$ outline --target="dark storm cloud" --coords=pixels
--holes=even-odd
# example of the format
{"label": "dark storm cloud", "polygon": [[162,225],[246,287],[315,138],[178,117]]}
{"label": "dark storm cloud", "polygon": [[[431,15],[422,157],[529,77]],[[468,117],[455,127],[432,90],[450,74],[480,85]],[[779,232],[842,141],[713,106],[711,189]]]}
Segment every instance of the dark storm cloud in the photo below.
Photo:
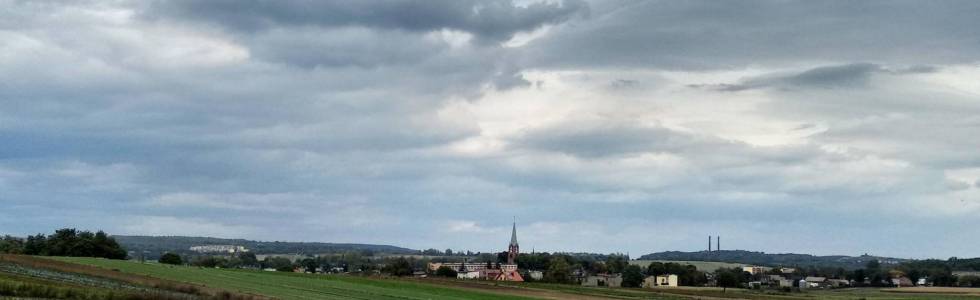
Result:
{"label": "dark storm cloud", "polygon": [[525,63],[532,66],[559,68],[589,67],[608,68],[726,69],[761,64],[798,64],[802,62],[843,62],[864,61],[876,63],[906,63],[911,60],[927,64],[973,62],[980,53],[980,45],[975,42],[980,32],[980,3],[973,1],[742,1],[728,2],[706,1],[637,1],[601,11],[597,8],[589,21],[571,26],[559,26],[552,34],[531,44]]}
{"label": "dark storm cloud", "polygon": [[408,0],[386,1],[304,1],[292,2],[287,5],[278,1],[223,1],[157,1],[152,3],[144,13],[149,18],[168,18],[183,19],[216,24],[232,31],[255,31],[282,26],[295,27],[307,26],[330,27],[357,26],[387,29],[415,31],[429,31],[447,29],[466,31],[482,39],[493,41],[504,41],[521,31],[530,31],[544,25],[562,22],[577,14],[588,13],[588,7],[583,1],[572,0],[555,3],[536,2],[525,6],[519,6],[508,0],[482,1],[469,0],[427,1]]}

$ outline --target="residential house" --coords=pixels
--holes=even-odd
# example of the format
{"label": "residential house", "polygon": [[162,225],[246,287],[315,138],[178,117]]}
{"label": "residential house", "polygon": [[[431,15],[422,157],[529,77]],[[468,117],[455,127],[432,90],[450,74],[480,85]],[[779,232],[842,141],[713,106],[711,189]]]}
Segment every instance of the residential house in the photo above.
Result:
{"label": "residential house", "polygon": [[[807,286],[805,287],[810,288],[822,288],[827,286],[827,277],[807,276],[809,277],[805,277],[801,283],[805,282]],[[803,287],[801,284],[801,288]]]}
{"label": "residential house", "polygon": [[653,276],[649,276],[645,278],[642,285],[644,288],[665,287],[678,287],[678,276],[673,274],[664,274],[666,275]]}
{"label": "residential house", "polygon": [[744,266],[746,267],[742,267],[742,270],[749,273],[753,275],[760,274],[770,271],[772,268],[756,266]]}
{"label": "residential house", "polygon": [[479,271],[466,271],[462,272],[457,272],[457,278],[460,279],[479,279],[480,277],[481,272]]}
{"label": "residential house", "polygon": [[851,286],[850,281],[842,279],[829,279],[825,282],[827,282],[828,286],[836,288]]}
{"label": "residential house", "polygon": [[769,285],[771,287],[792,287],[793,284],[792,280],[786,278],[781,275],[769,275],[762,278],[762,283]]}
{"label": "residential house", "polygon": [[596,275],[588,276],[584,278],[582,282],[582,286],[603,287],[621,287],[622,281],[622,276],[619,274],[598,274]]}

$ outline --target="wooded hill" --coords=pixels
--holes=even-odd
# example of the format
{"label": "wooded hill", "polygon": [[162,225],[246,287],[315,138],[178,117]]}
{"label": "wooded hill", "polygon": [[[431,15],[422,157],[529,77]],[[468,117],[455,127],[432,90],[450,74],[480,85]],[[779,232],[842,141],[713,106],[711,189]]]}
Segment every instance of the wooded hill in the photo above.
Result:
{"label": "wooded hill", "polygon": [[342,243],[298,242],[285,242],[275,241],[271,242],[240,239],[228,239],[208,237],[170,236],[134,236],[119,235],[113,236],[122,246],[131,251],[147,251],[147,257],[155,257],[165,252],[192,253],[189,248],[193,246],[212,245],[237,245],[246,247],[251,252],[257,254],[307,254],[336,253],[353,251],[374,254],[418,254],[418,250],[386,245]]}
{"label": "wooded hill", "polygon": [[807,254],[781,253],[777,254],[739,250],[722,250],[720,251],[705,251],[691,252],[671,251],[646,254],[639,258],[643,260],[665,260],[688,261],[711,261],[748,264],[752,265],[767,266],[802,267],[826,267],[843,268],[850,270],[862,268],[871,260],[877,260],[883,265],[896,265],[910,260],[908,259],[864,255],[860,256],[846,256],[842,255],[818,256]]}

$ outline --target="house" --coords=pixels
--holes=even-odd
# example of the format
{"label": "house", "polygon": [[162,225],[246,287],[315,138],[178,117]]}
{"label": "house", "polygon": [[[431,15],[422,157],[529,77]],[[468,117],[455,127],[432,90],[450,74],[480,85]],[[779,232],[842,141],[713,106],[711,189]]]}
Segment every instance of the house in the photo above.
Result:
{"label": "house", "polygon": [[850,286],[850,281],[842,279],[829,279],[825,282],[827,282],[828,286],[836,288]]}
{"label": "house", "polygon": [[460,279],[479,279],[480,277],[480,271],[465,271],[463,272],[457,272],[457,278]]}
{"label": "house", "polygon": [[744,266],[746,267],[742,267],[743,272],[747,272],[753,275],[760,274],[770,271],[772,268],[756,266]]}
{"label": "house", "polygon": [[596,275],[588,276],[584,278],[582,282],[582,286],[601,287],[621,287],[622,281],[622,276],[619,274],[598,274]]}
{"label": "house", "polygon": [[533,270],[528,272],[528,275],[531,279],[536,280],[542,280],[543,278],[543,273],[544,272],[540,271]]}
{"label": "house", "polygon": [[793,287],[793,281],[786,278],[781,275],[769,275],[762,278],[762,283],[769,285],[771,287]]}
{"label": "house", "polygon": [[783,268],[779,268],[780,273],[785,274],[790,274],[796,272],[796,270],[795,268],[791,268],[781,267]]}
{"label": "house", "polygon": [[928,277],[922,277],[918,279],[916,283],[917,286],[924,286],[928,285]]}
{"label": "house", "polygon": [[663,287],[678,287],[678,276],[673,274],[664,274],[666,275],[653,276],[649,276],[645,278],[643,282],[642,287],[646,288]]}
{"label": "house", "polygon": [[801,281],[801,286],[799,287],[803,288],[804,281],[807,286],[805,287],[807,288],[820,288],[828,286],[826,281],[827,281],[826,277],[808,276]]}

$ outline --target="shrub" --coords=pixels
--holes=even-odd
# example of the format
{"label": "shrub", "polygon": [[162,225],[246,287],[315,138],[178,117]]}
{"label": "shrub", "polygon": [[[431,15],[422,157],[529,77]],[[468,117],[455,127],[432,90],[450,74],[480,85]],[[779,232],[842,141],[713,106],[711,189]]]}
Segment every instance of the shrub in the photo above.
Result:
{"label": "shrub", "polygon": [[168,252],[164,254],[159,258],[158,262],[162,264],[179,265],[183,264],[182,259],[178,254]]}

